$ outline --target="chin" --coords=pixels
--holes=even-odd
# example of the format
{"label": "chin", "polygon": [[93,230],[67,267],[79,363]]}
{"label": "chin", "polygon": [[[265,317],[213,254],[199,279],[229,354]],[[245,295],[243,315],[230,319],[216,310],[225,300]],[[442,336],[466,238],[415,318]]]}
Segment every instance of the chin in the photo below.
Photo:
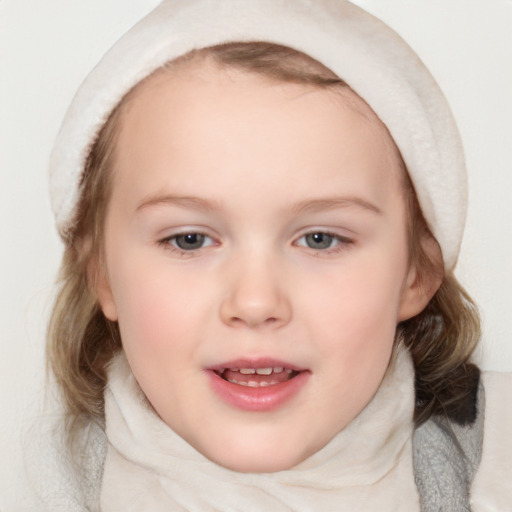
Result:
{"label": "chin", "polygon": [[237,447],[232,445],[224,453],[207,454],[203,452],[208,458],[217,464],[230,470],[242,473],[271,473],[288,470],[292,468],[307,458],[310,454],[305,452],[301,449],[288,451],[281,446],[274,444],[271,446],[264,446],[260,443],[254,443],[250,446],[246,438],[242,446]]}
{"label": "chin", "polygon": [[261,455],[260,457],[251,459],[243,457],[241,457],[237,460],[228,459],[230,460],[219,459],[213,461],[231,471],[243,473],[273,473],[290,469],[299,463],[302,460],[283,460],[280,458],[275,458],[272,460],[265,459],[261,460]]}

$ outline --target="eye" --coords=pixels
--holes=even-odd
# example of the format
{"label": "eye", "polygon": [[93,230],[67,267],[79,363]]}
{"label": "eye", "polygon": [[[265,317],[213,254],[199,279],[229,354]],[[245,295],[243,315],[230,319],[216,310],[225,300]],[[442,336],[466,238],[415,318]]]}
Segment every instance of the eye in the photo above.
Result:
{"label": "eye", "polygon": [[349,239],[341,236],[326,232],[319,231],[308,233],[299,238],[297,242],[297,246],[307,247],[316,250],[325,250],[332,249],[342,244],[348,244],[353,242]]}
{"label": "eye", "polygon": [[172,236],[162,240],[162,243],[166,243],[175,248],[182,251],[192,251],[200,249],[207,246],[213,245],[214,241],[208,236],[204,234],[200,233],[191,232],[189,233],[184,233]]}

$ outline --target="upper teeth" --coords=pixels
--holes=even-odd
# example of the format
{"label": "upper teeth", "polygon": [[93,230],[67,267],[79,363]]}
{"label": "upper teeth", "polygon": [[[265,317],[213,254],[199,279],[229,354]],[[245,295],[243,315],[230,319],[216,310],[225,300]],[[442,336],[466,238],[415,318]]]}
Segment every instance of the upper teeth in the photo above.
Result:
{"label": "upper teeth", "polygon": [[247,375],[257,374],[262,375],[269,375],[273,373],[280,373],[284,371],[291,374],[292,370],[290,369],[285,369],[282,367],[268,367],[264,368],[241,368],[239,369],[235,368],[231,368],[232,371],[238,371],[242,374]]}

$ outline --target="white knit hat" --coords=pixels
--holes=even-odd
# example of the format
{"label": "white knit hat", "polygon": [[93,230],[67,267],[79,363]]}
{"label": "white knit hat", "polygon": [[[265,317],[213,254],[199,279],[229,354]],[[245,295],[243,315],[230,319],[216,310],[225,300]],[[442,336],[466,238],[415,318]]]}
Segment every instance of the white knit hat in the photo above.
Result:
{"label": "white knit hat", "polygon": [[467,196],[466,172],[462,148],[456,125],[446,100],[435,81],[415,53],[392,29],[360,8],[345,0],[165,0],[137,24],[116,43],[82,84],[68,110],[57,138],[51,159],[50,186],[52,204],[59,232],[65,238],[72,228],[74,213],[80,194],[79,184],[87,154],[100,129],[113,109],[127,92],[142,79],[167,62],[194,49],[235,41],[265,41],[290,47],[311,56],[329,68],[364,98],[388,128],[403,157],[416,191],[424,215],[442,250],[445,267],[451,270],[456,263],[465,223]]}

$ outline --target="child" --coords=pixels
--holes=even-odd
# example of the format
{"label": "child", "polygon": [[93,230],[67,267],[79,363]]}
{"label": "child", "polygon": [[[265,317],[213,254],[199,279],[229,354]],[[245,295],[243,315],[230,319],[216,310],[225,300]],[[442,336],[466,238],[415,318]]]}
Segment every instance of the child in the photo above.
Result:
{"label": "child", "polygon": [[66,244],[59,293],[50,325],[48,355],[66,405],[68,446],[77,476],[68,478],[68,509],[113,511],[120,510],[465,510],[506,503],[506,491],[488,492],[488,460],[503,461],[483,443],[483,392],[477,368],[469,362],[480,333],[474,305],[453,276],[465,221],[465,168],[457,131],[443,96],[421,62],[392,30],[347,1],[176,0],[164,2],[115,45],[80,88],[61,129],[52,158],[52,198],[59,230]]}

